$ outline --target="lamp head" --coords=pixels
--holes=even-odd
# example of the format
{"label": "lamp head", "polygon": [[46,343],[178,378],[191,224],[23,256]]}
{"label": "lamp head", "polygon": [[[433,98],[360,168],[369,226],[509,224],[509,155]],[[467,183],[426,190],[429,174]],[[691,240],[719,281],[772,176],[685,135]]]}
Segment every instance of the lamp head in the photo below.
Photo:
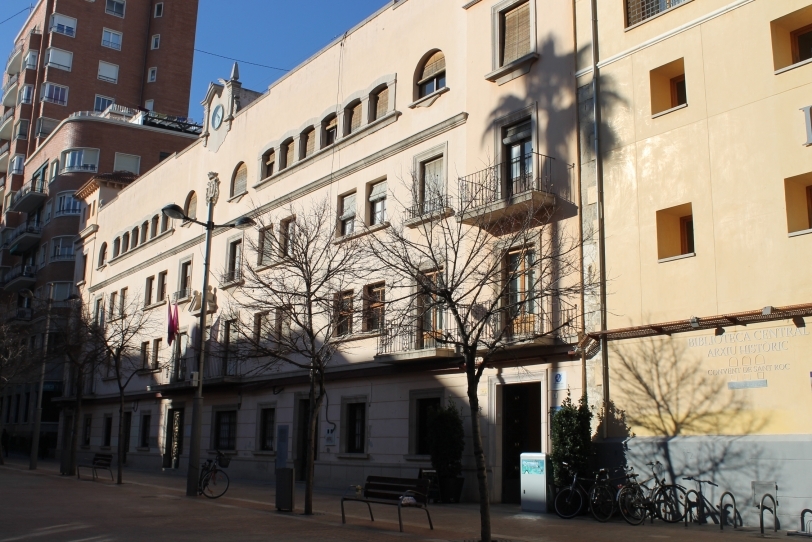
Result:
{"label": "lamp head", "polygon": [[240,230],[245,230],[250,228],[256,225],[256,222],[252,219],[248,217],[241,217],[234,223],[234,227]]}
{"label": "lamp head", "polygon": [[19,295],[23,297],[23,298],[32,299],[34,296],[33,292],[29,289],[24,288],[19,291]]}
{"label": "lamp head", "polygon": [[185,213],[183,209],[179,206],[175,204],[169,204],[162,209],[162,213],[170,218],[175,219],[183,220],[188,218]]}

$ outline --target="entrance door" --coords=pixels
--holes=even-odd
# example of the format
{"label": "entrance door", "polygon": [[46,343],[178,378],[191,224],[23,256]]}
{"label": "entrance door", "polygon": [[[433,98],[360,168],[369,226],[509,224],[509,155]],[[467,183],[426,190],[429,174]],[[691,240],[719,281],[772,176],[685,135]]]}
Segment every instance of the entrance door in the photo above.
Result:
{"label": "entrance door", "polygon": [[183,430],[184,408],[169,409],[167,423],[166,446],[163,464],[164,468],[168,468],[175,469],[179,468],[180,457],[183,452]]}
{"label": "entrance door", "polygon": [[126,466],[127,462],[127,454],[130,448],[130,442],[132,419],[132,412],[124,412],[123,425],[123,461]]}
{"label": "entrance door", "polygon": [[521,496],[520,481],[520,454],[527,452],[541,452],[541,386],[539,382],[525,384],[507,385],[503,387],[502,466],[502,503],[520,503]]}
{"label": "entrance door", "polygon": [[[298,406],[297,440],[296,457],[296,477],[298,481],[302,481],[306,480],[307,464],[307,458],[309,451],[308,433],[309,415],[309,399],[300,399]],[[318,446],[315,446],[314,458],[318,458]],[[316,442],[318,442],[318,422],[316,428]]]}

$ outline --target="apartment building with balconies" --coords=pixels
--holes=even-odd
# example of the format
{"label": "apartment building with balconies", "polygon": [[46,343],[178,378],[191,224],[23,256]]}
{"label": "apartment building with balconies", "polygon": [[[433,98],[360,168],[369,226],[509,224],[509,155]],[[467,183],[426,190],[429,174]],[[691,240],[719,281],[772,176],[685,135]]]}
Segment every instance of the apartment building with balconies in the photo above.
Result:
{"label": "apartment building with balconies", "polygon": [[[117,318],[123,296],[158,323],[161,330],[143,338],[136,356],[140,369],[127,388],[125,442],[119,443],[107,428],[118,423],[118,391],[112,380],[97,377],[82,420],[83,453],[125,446],[128,464],[160,468],[187,467],[194,377],[204,381],[203,450],[221,449],[232,456],[231,472],[271,480],[277,449],[282,446],[300,478],[306,454],[307,372],[288,366],[258,374],[227,352],[239,341],[228,309],[240,300],[246,262],[257,268],[275,263],[275,256],[250,251],[263,234],[285,236],[296,226],[288,206],[307,209],[327,200],[336,220],[336,241],[383,234],[397,222],[409,230],[436,220],[486,229],[528,207],[561,210],[543,227],[579,232],[574,161],[578,155],[575,103],[573,14],[569,6],[550,0],[452,3],[424,0],[392,1],[259,94],[242,88],[236,69],[229,80],[213,83],[203,101],[206,117],[200,140],[131,183],[82,192],[82,209],[93,208],[96,196],[108,198],[90,222],[83,222],[78,254],[83,301],[100,320]],[[451,399],[470,415],[459,354],[436,337],[452,332],[449,317],[440,308],[398,324],[384,314],[393,279],[373,270],[374,276],[335,294],[339,314],[364,303],[364,315],[341,317],[335,332],[353,347],[341,350],[329,372],[328,399],[318,421],[316,484],[342,487],[376,471],[415,476],[419,468],[430,468],[426,436],[428,410]],[[548,413],[571,393],[580,395],[582,360],[573,354],[581,320],[580,299],[536,296],[515,286],[526,302],[510,323],[513,334],[546,335],[543,340],[508,349],[484,374],[479,391],[494,501],[515,502],[519,497],[519,452],[550,450]],[[215,173],[221,182],[213,221],[228,225],[243,217],[273,216],[271,230],[216,229],[212,243],[209,342],[223,347],[211,352],[202,375],[196,369],[196,332],[202,287],[204,233],[195,222],[169,219],[160,210],[169,203],[179,204],[187,215],[204,221],[208,183]],[[519,254],[506,254],[504,265],[525,266],[527,278],[535,273],[532,247],[522,246]],[[179,308],[179,335],[170,348],[165,333],[168,303]],[[470,453],[465,455],[466,496],[474,498],[476,487]],[[240,312],[240,322],[254,321],[256,315]],[[282,426],[290,437],[283,444],[277,439]]]}

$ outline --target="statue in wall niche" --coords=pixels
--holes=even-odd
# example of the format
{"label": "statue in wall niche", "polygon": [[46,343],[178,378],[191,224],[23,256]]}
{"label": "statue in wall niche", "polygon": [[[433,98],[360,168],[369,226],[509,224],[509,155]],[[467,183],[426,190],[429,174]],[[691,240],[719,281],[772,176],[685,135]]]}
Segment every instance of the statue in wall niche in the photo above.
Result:
{"label": "statue in wall niche", "polygon": [[[207,313],[213,313],[218,311],[216,290],[212,285],[208,285],[207,296],[206,298],[207,302]],[[201,311],[201,304],[202,300],[200,291],[195,290],[192,295],[192,299],[189,305],[188,311],[193,313]]]}

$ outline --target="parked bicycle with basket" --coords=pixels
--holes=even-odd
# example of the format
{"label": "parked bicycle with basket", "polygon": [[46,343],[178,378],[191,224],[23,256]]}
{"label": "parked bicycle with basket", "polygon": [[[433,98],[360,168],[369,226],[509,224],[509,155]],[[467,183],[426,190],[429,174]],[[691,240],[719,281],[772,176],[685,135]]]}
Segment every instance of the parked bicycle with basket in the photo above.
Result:
{"label": "parked bicycle with basket", "polygon": [[229,478],[223,469],[228,467],[230,463],[230,458],[218,450],[214,460],[209,459],[202,465],[200,473],[198,494],[214,499],[221,497],[227,490],[229,486]]}

